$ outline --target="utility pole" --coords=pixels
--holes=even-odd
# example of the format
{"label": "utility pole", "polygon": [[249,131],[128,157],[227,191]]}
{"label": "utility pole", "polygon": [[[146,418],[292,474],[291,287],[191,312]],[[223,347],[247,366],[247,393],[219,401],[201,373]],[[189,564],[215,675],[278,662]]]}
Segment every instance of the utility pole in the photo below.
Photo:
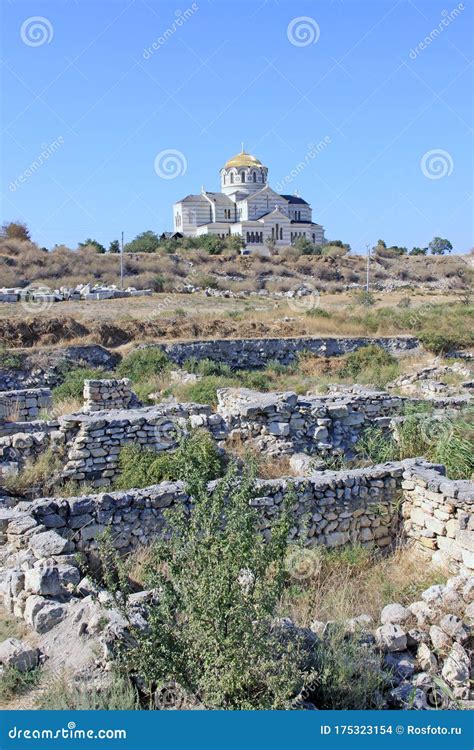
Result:
{"label": "utility pole", "polygon": [[121,286],[121,290],[123,290],[123,273],[124,269],[123,267],[124,237],[124,233],[122,230],[121,237],[121,241],[120,262],[120,274]]}
{"label": "utility pole", "polygon": [[367,256],[366,277],[366,290],[367,294],[369,293],[370,279],[370,246],[367,242],[366,246],[367,252]]}

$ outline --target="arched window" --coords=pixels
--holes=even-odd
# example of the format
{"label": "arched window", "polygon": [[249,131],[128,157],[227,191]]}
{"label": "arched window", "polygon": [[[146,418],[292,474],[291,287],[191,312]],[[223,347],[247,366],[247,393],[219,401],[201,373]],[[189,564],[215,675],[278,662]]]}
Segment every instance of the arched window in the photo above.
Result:
{"label": "arched window", "polygon": [[283,228],[280,228],[280,238],[282,241],[283,237]]}
{"label": "arched window", "polygon": [[245,183],[245,172],[241,172],[241,182],[244,183]]}
{"label": "arched window", "polygon": [[253,181],[254,183],[257,182],[257,174],[254,170],[253,175]]}
{"label": "arched window", "polygon": [[234,174],[232,173],[230,173],[230,182],[233,183],[234,183]]}

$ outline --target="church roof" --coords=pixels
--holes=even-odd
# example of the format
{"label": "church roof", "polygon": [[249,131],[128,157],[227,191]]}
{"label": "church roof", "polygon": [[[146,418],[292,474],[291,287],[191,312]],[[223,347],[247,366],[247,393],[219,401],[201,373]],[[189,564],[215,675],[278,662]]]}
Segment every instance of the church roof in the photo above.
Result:
{"label": "church roof", "polygon": [[281,194],[281,197],[285,198],[290,204],[300,204],[309,205],[306,201],[298,196],[293,195]]}
{"label": "church roof", "polygon": [[263,166],[262,162],[252,155],[242,150],[240,153],[232,157],[225,163],[224,168],[237,167],[250,167],[254,166],[259,167]]}
{"label": "church roof", "polygon": [[222,193],[210,192],[206,191],[205,195],[212,201],[217,203],[234,204],[234,202],[226,195]]}

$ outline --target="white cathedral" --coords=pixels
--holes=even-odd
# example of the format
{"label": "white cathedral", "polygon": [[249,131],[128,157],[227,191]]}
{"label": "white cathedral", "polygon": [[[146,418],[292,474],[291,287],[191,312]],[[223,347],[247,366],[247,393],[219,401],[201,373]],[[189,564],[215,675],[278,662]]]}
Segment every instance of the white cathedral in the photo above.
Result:
{"label": "white cathedral", "polygon": [[324,227],[312,221],[312,210],[310,205],[298,195],[277,194],[269,185],[267,179],[268,169],[255,157],[245,152],[242,146],[242,151],[227,161],[220,171],[221,192],[207,192],[202,188],[201,193],[187,196],[173,205],[175,235],[192,236],[211,234],[222,238],[240,234],[247,248],[264,250],[269,242],[278,247],[291,245],[298,237],[305,237],[316,245],[325,242]]}

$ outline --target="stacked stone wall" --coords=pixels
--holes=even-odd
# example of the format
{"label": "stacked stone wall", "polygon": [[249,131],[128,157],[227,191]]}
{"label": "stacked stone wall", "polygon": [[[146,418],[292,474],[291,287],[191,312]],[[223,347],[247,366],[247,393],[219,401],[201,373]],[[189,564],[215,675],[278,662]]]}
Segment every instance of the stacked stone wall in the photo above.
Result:
{"label": "stacked stone wall", "polygon": [[[295,498],[291,510],[294,521],[289,540],[301,542],[310,549],[320,546],[339,547],[350,544],[359,544],[373,549],[389,547],[404,534],[425,552],[436,556],[435,545],[426,546],[425,539],[435,539],[437,547],[441,538],[454,539],[461,549],[468,550],[473,529],[472,502],[474,488],[472,483],[454,482],[445,478],[443,467],[427,463],[419,458],[352,471],[320,473],[308,478],[286,478],[256,481],[253,505],[259,512],[261,533],[268,538],[272,521],[277,517],[290,490]],[[192,501],[181,482],[165,482],[148,488],[68,498],[45,498],[0,511],[0,543],[4,544],[4,565],[0,579],[0,595],[6,608],[40,628],[44,627],[44,619],[36,615],[42,610],[44,616],[58,608],[61,615],[65,602],[78,595],[75,587],[82,575],[76,554],[81,553],[94,560],[101,535],[107,528],[116,548],[123,554],[150,542],[166,530],[165,510],[178,505],[192,513]],[[473,572],[472,558],[461,553],[461,561],[455,547],[438,548],[451,568],[468,574]],[[435,526],[428,518],[438,520],[442,526]],[[431,517],[426,508],[427,502],[432,506]],[[426,535],[425,531],[434,531],[435,537]],[[452,528],[454,537],[444,532]],[[418,512],[421,507],[424,514],[423,520]],[[52,615],[47,621],[55,623]]]}

